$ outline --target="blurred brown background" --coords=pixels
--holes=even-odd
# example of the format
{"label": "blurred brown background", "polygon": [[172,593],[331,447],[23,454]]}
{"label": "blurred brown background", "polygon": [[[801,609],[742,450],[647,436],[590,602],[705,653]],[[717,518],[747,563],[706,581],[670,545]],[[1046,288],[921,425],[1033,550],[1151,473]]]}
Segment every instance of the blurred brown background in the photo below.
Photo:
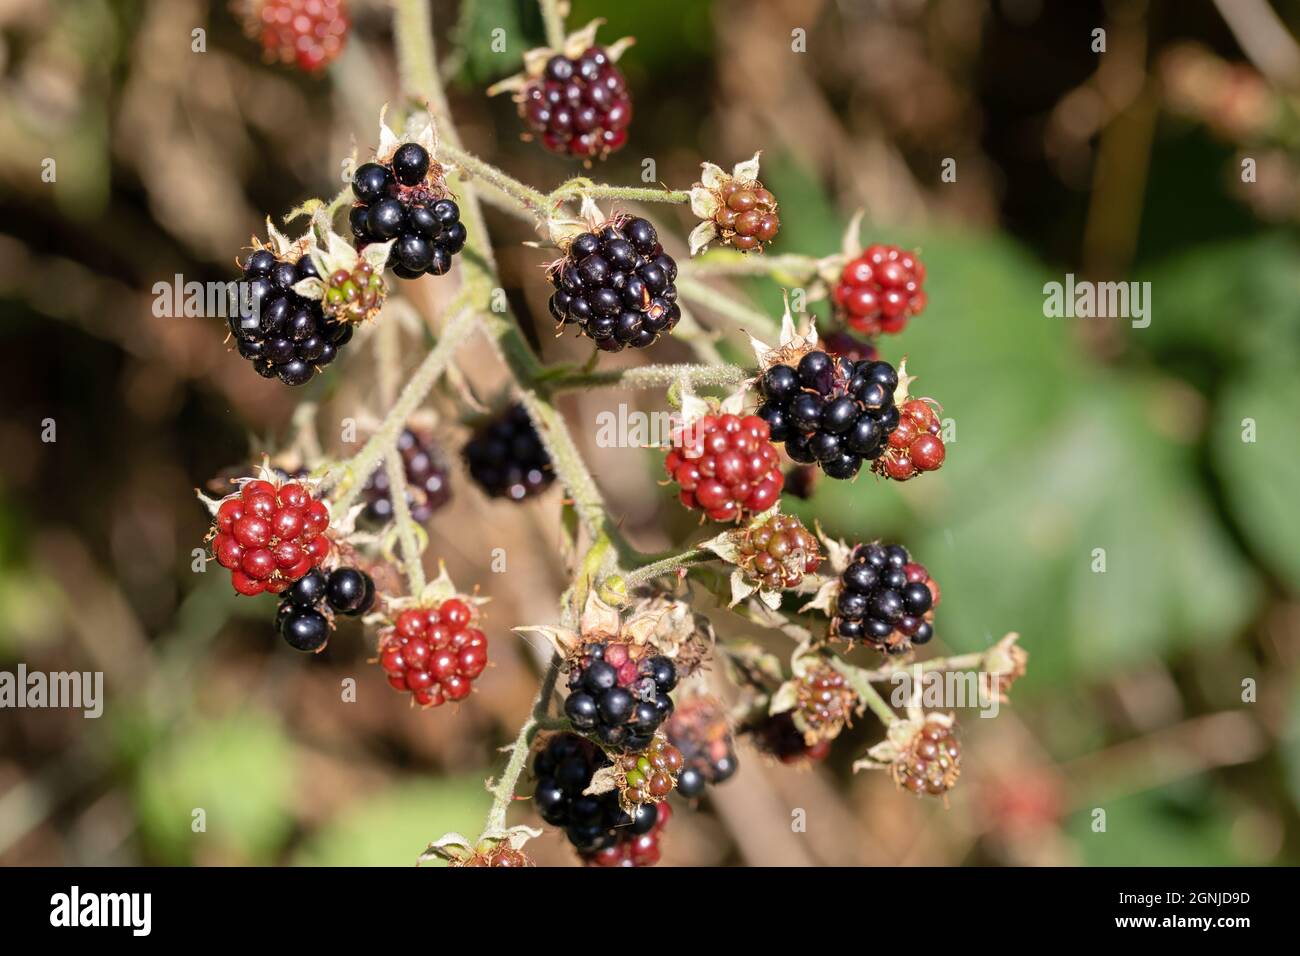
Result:
{"label": "blurred brown background", "polygon": [[[568,22],[607,17],[602,37],[637,36],[623,63],[637,106],[629,146],[591,174],[610,183],[638,184],[644,158],[674,188],[692,183],[704,158],[727,166],[764,148],[763,178],[783,202],[779,251],[830,254],[854,209],[867,209],[864,239],[916,246],[928,265],[929,309],[883,351],[908,363],[959,426],[943,471],[902,487],[867,480],[819,491],[799,512],[843,536],[885,536],[909,545],[944,585],[936,654],[981,648],[1011,629],[1022,632],[1032,665],[998,720],[964,719],[964,774],[948,808],[899,795],[885,776],[848,772],[881,727],[864,717],[815,770],[779,768],[742,745],[742,772],[695,813],[677,812],[665,841],[666,864],[1280,864],[1300,861],[1300,513],[1293,498],[1300,481],[1300,247],[1296,240],[1300,7],[1290,2],[1213,2],[1051,3],[1023,0],[582,3]],[[61,710],[0,710],[0,863],[411,863],[426,842],[452,829],[476,834],[489,802],[482,785],[531,702],[534,659],[510,626],[553,621],[558,591],[556,492],[521,508],[487,502],[454,464],[454,501],[430,522],[431,555],[489,596],[493,666],[461,708],[419,713],[382,684],[366,634],[347,623],[318,658],[297,656],[272,634],[270,599],[236,599],[223,576],[190,571],[207,524],[192,488],[292,439],[295,407],[311,402],[326,452],[346,455],[340,423],[377,421],[395,384],[376,356],[420,357],[455,279],[404,285],[419,313],[360,334],[330,371],[299,391],[261,380],[224,344],[221,320],[153,317],[154,282],[233,279],[235,259],[267,217],[340,189],[343,158],[374,146],[380,105],[398,99],[389,10],[384,0],[352,0],[353,31],[345,55],[320,79],[263,64],[225,4],[185,0],[0,0],[0,670],[103,670],[109,699],[100,720]],[[502,0],[436,1],[433,15],[456,118],[469,149],[545,190],[579,171],[520,140],[512,105],[482,92],[543,37],[535,6]],[[634,542],[651,550],[686,542],[696,525],[660,486],[653,453],[591,448],[589,461]],[[546,360],[585,359],[584,348],[552,337],[539,258],[519,223],[490,214],[507,289]],[[1044,318],[1042,285],[1065,276],[1151,281],[1153,323]],[[599,392],[565,406],[577,434],[593,435],[596,414],[623,401],[659,409],[662,396]],[[485,403],[505,384],[487,347],[475,342],[460,362]],[[453,462],[465,432],[445,394],[434,431]],[[759,281],[726,287],[776,314],[781,290]],[[541,863],[571,862],[561,837],[530,843]],[[699,309],[740,362],[735,330]],[[681,237],[691,225],[684,210],[654,210]],[[490,547],[507,547],[508,573],[489,572]],[[725,636],[762,637],[718,611]],[[664,343],[655,361],[688,360],[681,343]],[[356,676],[359,701],[340,703],[340,680]],[[807,810],[808,833],[790,833],[790,808]],[[207,833],[190,832],[193,808],[207,810]],[[806,30],[807,53],[790,52],[791,30]],[[506,29],[507,53],[488,48],[495,27]],[[1106,549],[1107,573],[1092,572],[1094,548]],[[956,182],[939,181],[944,159],[956,160]],[[1094,808],[1107,810],[1107,832],[1092,831]],[[41,442],[42,421],[53,418],[58,441]],[[205,29],[206,53],[190,51],[195,28]]]}

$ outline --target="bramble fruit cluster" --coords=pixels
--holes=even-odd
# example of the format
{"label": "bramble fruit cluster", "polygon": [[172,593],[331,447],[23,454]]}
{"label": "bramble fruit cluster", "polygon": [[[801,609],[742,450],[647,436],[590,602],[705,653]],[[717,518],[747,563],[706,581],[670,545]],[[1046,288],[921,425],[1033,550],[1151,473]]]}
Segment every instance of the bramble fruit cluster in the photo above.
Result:
{"label": "bramble fruit cluster", "polygon": [[339,269],[330,274],[325,283],[324,295],[321,301],[325,314],[341,322],[359,322],[377,315],[387,292],[382,273],[360,258],[351,270]]}
{"label": "bramble fruit cluster", "polygon": [[665,799],[676,786],[678,773],[682,770],[684,762],[682,753],[661,733],[656,733],[643,752],[622,754],[614,762],[623,775],[620,787],[621,797],[625,806],[630,807],[647,803],[657,803]]}
{"label": "bramble fruit cluster", "polygon": [[741,734],[748,735],[757,749],[785,764],[794,764],[820,762],[830,754],[831,740],[824,739],[809,743],[804,734],[796,725],[791,711],[762,716],[743,725],[740,729]]}
{"label": "bramble fruit cluster", "polygon": [[664,252],[654,227],[643,218],[616,217],[588,232],[581,233],[568,242],[564,256],[549,267],[547,276],[555,290],[549,301],[549,310],[558,323],[575,325],[603,351],[616,352],[626,347],[643,348],[655,343],[661,334],[671,332],[681,317],[676,288],[677,266],[673,258]]}
{"label": "bramble fruit cluster", "polygon": [[815,741],[834,739],[850,721],[857,704],[857,698],[843,674],[826,664],[820,664],[811,668],[799,678],[797,685],[797,697],[796,710],[799,720],[805,729],[805,735]]}
{"label": "bramble fruit cluster", "polygon": [[813,573],[821,563],[821,551],[816,537],[805,528],[797,516],[776,514],[757,525],[743,529],[738,544],[739,556],[738,565],[748,579],[760,587],[770,590],[780,590],[798,587],[805,574]]}
{"label": "bramble fruit cluster", "polygon": [[680,488],[679,499],[687,508],[703,510],[711,520],[723,522],[740,520],[769,509],[778,501],[784,483],[779,454],[771,442],[769,423],[756,416],[727,415],[708,415],[683,427],[674,437],[674,446],[665,457],[665,468],[669,476]]}
{"label": "bramble fruit cluster", "polygon": [[452,867],[482,867],[521,868],[535,866],[534,862],[523,852],[510,846],[506,843],[501,843],[484,852],[477,852],[461,860],[453,860],[448,864]]}
{"label": "bramble fruit cluster", "polygon": [[827,333],[820,340],[824,350],[830,354],[842,357],[857,363],[865,361],[874,362],[879,360],[879,351],[873,344],[863,341],[849,332],[842,329],[838,329]]}
{"label": "bramble fruit cluster", "polygon": [[414,702],[424,708],[439,706],[448,701],[461,701],[469,695],[473,683],[482,673],[488,662],[487,639],[482,630],[475,626],[472,605],[458,598],[449,598],[436,607],[404,609],[398,616],[394,625],[380,632],[378,661],[394,690],[412,693]]}
{"label": "bramble fruit cluster", "polygon": [[584,863],[589,866],[605,868],[616,868],[647,867],[658,863],[661,857],[660,841],[663,831],[671,817],[672,811],[669,803],[661,803],[654,806],[656,813],[655,822],[646,833],[638,833],[633,830],[620,831],[617,839],[613,844],[591,853],[581,854]]}
{"label": "bramble fruit cluster", "polygon": [[541,76],[527,84],[516,98],[520,116],[547,151],[580,159],[604,158],[624,145],[632,115],[632,104],[624,76],[602,46],[591,46],[575,59],[558,53],[549,59]]}
{"label": "bramble fruit cluster", "polygon": [[[534,758],[533,770],[536,780],[533,801],[542,819],[550,825],[562,828],[570,842],[584,858],[599,865],[616,865],[608,855],[594,861],[593,856],[616,848],[621,844],[635,844],[637,838],[658,832],[668,815],[667,804],[644,803],[627,810],[622,806],[616,788],[600,794],[584,794],[597,770],[610,766],[610,759],[591,742],[575,734],[561,733],[550,739]],[[641,848],[637,865],[649,865],[658,859],[657,841]],[[624,851],[620,850],[613,857],[621,861]],[[627,853],[631,859],[633,847],[629,847]]]}
{"label": "bramble fruit cluster", "polygon": [[873,463],[873,469],[895,480],[907,480],[923,472],[938,470],[946,458],[946,448],[940,436],[941,425],[937,415],[930,403],[920,398],[906,401],[901,408],[898,427],[890,434],[885,453]]}
{"label": "bramble fruit cluster", "polygon": [[315,567],[296,581],[282,593],[276,616],[276,629],[292,648],[306,652],[316,652],[324,648],[329,638],[332,613],[358,617],[366,613],[375,605],[376,591],[373,579],[365,572],[355,568],[339,567],[327,573]]}
{"label": "bramble fruit cluster", "polygon": [[740,182],[731,178],[717,190],[718,208],[713,218],[722,242],[742,252],[760,251],[775,238],[780,226],[776,197],[759,182]]}
{"label": "bramble fruit cluster", "polygon": [[304,279],[318,276],[310,257],[304,254],[291,261],[278,259],[268,248],[258,248],[247,257],[243,266],[243,279],[246,290],[228,324],[240,355],[252,363],[258,374],[266,378],[278,377],[284,384],[296,386],[307,383],[318,370],[334,360],[338,352],[352,337],[352,327],[324,316],[320,302],[302,297],[293,291],[294,284]]}
{"label": "bramble fruit cluster", "polygon": [[892,365],[883,361],[856,362],[815,349],[804,354],[796,366],[775,363],[763,375],[758,385],[766,401],[756,413],[770,424],[772,441],[784,442],[787,455],[802,465],[816,462],[829,477],[849,480],[857,474],[864,460],[874,460],[884,452],[888,438],[899,423],[899,413],[894,404],[894,391],[898,384],[898,374]]}
{"label": "bramble fruit cluster", "polygon": [[902,653],[912,646],[927,643],[933,636],[933,608],[940,598],[940,590],[923,566],[912,561],[909,552],[903,546],[872,543],[855,546],[848,565],[842,573],[829,635],[852,642],[860,640],[889,653]]}
{"label": "bramble fruit cluster", "polygon": [[663,727],[669,741],[682,753],[684,764],[677,778],[677,790],[683,797],[692,798],[699,796],[707,785],[718,785],[731,778],[738,768],[730,725],[721,701],[710,697],[694,697],[681,703]]}
{"label": "bramble fruit cluster", "polygon": [[[397,441],[397,449],[402,459],[406,482],[406,500],[413,520],[420,524],[426,523],[435,512],[450,501],[451,495],[447,466],[440,453],[432,444],[424,441],[411,428],[403,430]],[[366,503],[364,518],[374,524],[385,524],[391,520],[394,512],[387,472],[382,468],[376,470],[367,481],[362,496]]]}
{"label": "bramble fruit cluster", "polygon": [[842,319],[850,328],[868,335],[902,332],[910,317],[923,311],[927,301],[922,285],[925,277],[925,267],[914,254],[893,246],[873,244],[845,265],[831,295]]}
{"label": "bramble fruit cluster", "polygon": [[655,732],[672,711],[673,703],[669,693],[677,684],[677,668],[669,658],[659,655],[637,658],[640,649],[624,642],[590,642],[580,648],[571,666],[569,682],[570,693],[565,703],[565,712],[575,730],[590,735],[602,745],[631,752],[640,752],[650,745]]}
{"label": "bramble fruit cluster", "polygon": [[413,279],[423,274],[442,275],[450,269],[453,257],[463,249],[467,235],[457,204],[447,194],[440,167],[431,161],[428,151],[418,143],[409,142],[399,145],[387,163],[369,162],[359,167],[353,175],[352,188],[357,201],[350,212],[350,224],[359,249],[372,242],[394,241],[387,263],[400,278]]}
{"label": "bramble fruit cluster", "polygon": [[932,713],[926,720],[912,740],[909,747],[891,764],[891,775],[899,786],[916,794],[943,795],[954,787],[960,775],[960,745],[950,721]]}
{"label": "bramble fruit cluster", "polygon": [[279,594],[318,565],[330,554],[332,545],[325,533],[329,526],[330,516],[327,506],[314,498],[302,483],[286,482],[278,485],[259,479],[245,482],[239,492],[224,499],[217,509],[210,535],[213,554],[220,564],[231,571],[232,585],[239,594],[251,596],[266,592]]}
{"label": "bramble fruit cluster", "polygon": [[555,480],[551,462],[524,405],[516,404],[480,427],[466,444],[463,452],[471,477],[490,497],[503,497],[517,502],[543,492]]}
{"label": "bramble fruit cluster", "polygon": [[286,65],[294,65],[306,72],[317,72],[335,59],[344,47],[350,26],[346,0],[243,0],[236,5],[241,14],[246,35],[260,44],[268,60],[277,60]]}

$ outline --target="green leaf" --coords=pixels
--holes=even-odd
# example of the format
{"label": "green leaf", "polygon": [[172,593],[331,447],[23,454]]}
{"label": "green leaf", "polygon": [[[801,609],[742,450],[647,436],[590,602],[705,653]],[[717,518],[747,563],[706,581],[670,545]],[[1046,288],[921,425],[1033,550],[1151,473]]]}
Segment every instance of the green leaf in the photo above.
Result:
{"label": "green leaf", "polygon": [[[267,862],[283,844],[293,825],[291,813],[295,774],[292,764],[292,746],[272,716],[255,712],[246,712],[219,719],[203,721],[179,731],[169,741],[151,752],[139,772],[135,793],[143,837],[153,851],[170,863],[179,864],[199,859],[239,863]],[[203,810],[206,832],[193,832],[195,811]]]}
{"label": "green leaf", "polygon": [[1105,832],[1094,832],[1092,828],[1094,806],[1073,816],[1064,825],[1065,832],[1073,838],[1086,866],[1224,866],[1260,862],[1242,857],[1242,841],[1232,839],[1232,815],[1216,803],[1210,785],[1201,781],[1191,781],[1175,786],[1106,801],[1095,807],[1105,811]]}
{"label": "green leaf", "polygon": [[[449,832],[465,833],[472,839],[479,833],[491,805],[482,777],[458,777],[396,785],[381,793],[358,801],[341,816],[315,833],[293,860],[296,864],[318,866],[413,866],[430,842]],[[421,864],[425,866],[446,865],[435,861]]]}
{"label": "green leaf", "polygon": [[1296,490],[1300,488],[1300,382],[1293,369],[1280,368],[1260,369],[1258,375],[1233,384],[1220,403],[1212,436],[1212,459],[1226,489],[1229,507],[1251,544],[1274,572],[1289,582],[1292,589],[1300,593],[1300,512],[1295,503]]}

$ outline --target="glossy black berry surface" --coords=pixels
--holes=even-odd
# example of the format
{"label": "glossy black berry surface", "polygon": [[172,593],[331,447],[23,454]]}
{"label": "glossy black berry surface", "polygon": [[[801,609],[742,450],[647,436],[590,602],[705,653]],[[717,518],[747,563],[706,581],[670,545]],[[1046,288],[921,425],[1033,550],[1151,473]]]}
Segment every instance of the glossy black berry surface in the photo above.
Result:
{"label": "glossy black berry surface", "polygon": [[489,496],[521,501],[546,489],[554,479],[550,460],[523,405],[515,405],[477,430],[464,448],[464,456],[472,478]]}
{"label": "glossy black berry surface", "polygon": [[594,642],[584,646],[581,655],[571,668],[565,711],[575,729],[588,735],[604,747],[636,752],[648,746],[656,730],[671,713],[673,706],[669,693],[677,684],[677,671],[672,661],[662,655],[633,660],[627,644]]}

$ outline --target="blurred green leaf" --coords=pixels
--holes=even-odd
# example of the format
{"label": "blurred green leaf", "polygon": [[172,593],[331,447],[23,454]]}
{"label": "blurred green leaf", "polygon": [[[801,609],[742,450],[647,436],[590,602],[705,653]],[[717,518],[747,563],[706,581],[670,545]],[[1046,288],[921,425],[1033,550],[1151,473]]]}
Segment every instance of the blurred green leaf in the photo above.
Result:
{"label": "blurred green leaf", "polygon": [[[453,54],[461,57],[457,81],[467,87],[480,87],[522,69],[522,54],[540,42],[539,38],[529,36],[520,17],[521,7],[515,0],[464,0],[454,32]],[[498,28],[506,48],[500,51],[492,49]]]}
{"label": "blurred green leaf", "polygon": [[[1300,485],[1300,383],[1294,368],[1272,367],[1259,370],[1258,375],[1233,383],[1221,401],[1212,438],[1212,459],[1227,491],[1229,507],[1254,547],[1277,573],[1288,581],[1293,590],[1300,593],[1300,512],[1294,500]],[[1253,441],[1245,440],[1247,425],[1254,431]]]}
{"label": "blurred green leaf", "polygon": [[[135,793],[143,836],[153,851],[170,863],[190,862],[209,844],[220,853],[248,863],[266,862],[284,842],[292,827],[291,803],[294,786],[292,746],[273,717],[259,712],[246,712],[223,718],[203,721],[178,731],[167,743],[151,752],[140,770]],[[200,808],[206,813],[206,832],[192,833],[193,811]]]}
{"label": "blurred green leaf", "polygon": [[448,832],[459,832],[472,839],[478,835],[491,804],[481,777],[458,777],[397,785],[374,797],[360,801],[336,820],[317,831],[297,855],[294,862],[301,865],[324,866],[414,866],[419,855],[430,842]]}
{"label": "blurred green leaf", "polygon": [[[1196,782],[1170,788],[1137,794],[1104,803],[1106,832],[1093,832],[1092,808],[1077,813],[1066,822],[1064,830],[1075,839],[1085,866],[1190,866],[1239,865],[1248,862],[1234,846],[1230,816],[1217,806],[1207,786]],[[1195,799],[1186,802],[1179,798],[1184,794]]]}

